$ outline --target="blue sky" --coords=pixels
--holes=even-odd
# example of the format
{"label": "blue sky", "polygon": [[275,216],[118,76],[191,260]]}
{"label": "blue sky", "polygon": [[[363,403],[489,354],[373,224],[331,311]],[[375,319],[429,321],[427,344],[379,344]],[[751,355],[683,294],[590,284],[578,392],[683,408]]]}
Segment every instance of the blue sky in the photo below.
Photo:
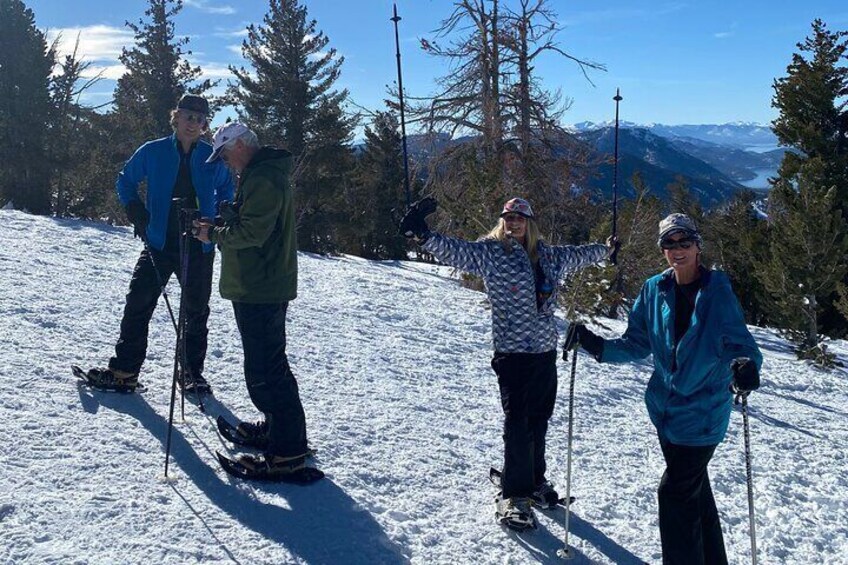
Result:
{"label": "blue sky", "polygon": [[[804,40],[815,17],[823,18],[831,30],[848,29],[848,3],[840,0],[778,2],[764,1],[686,1],[608,0],[602,3],[588,0],[551,0],[564,29],[559,36],[561,46],[572,55],[605,64],[608,72],[591,72],[594,87],[586,81],[574,63],[553,54],[538,63],[537,72],[548,88],[559,88],[574,101],[564,120],[569,123],[613,119],[615,87],[622,90],[621,119],[641,123],[690,124],[742,121],[768,122],[776,116],[770,105],[773,79],[784,74],[797,42]],[[306,3],[309,12],[345,60],[339,85],[348,88],[355,103],[373,109],[382,109],[387,85],[395,80],[394,34],[390,20],[392,0],[311,0]],[[38,27],[53,35],[61,31],[67,46],[82,31],[81,50],[94,65],[106,69],[106,76],[118,77],[121,71],[117,58],[121,46],[133,42],[124,20],[138,21],[148,3],[143,0],[75,0],[24,0],[35,13]],[[260,22],[268,7],[267,0],[185,0],[185,7],[176,19],[176,34],[190,36],[194,59],[210,76],[227,80],[227,65],[243,63],[238,47],[246,24]],[[421,52],[419,38],[432,39],[440,21],[451,13],[451,0],[398,0],[405,91],[412,97],[434,93],[434,79],[450,71],[445,63]],[[91,104],[108,100],[115,83],[108,79],[92,88]],[[226,111],[215,117],[214,125],[226,118]]]}

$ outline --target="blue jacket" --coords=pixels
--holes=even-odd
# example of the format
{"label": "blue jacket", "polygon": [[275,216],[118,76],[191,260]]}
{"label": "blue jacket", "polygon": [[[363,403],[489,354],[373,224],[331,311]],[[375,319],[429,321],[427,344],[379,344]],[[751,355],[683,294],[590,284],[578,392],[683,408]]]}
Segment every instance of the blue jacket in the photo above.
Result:
{"label": "blue jacket", "polygon": [[[140,200],[138,188],[141,181],[147,180],[146,208],[150,213],[150,221],[146,231],[149,243],[154,248],[160,250],[164,248],[173,189],[176,182],[180,162],[176,134],[148,142],[137,149],[119,174],[116,183],[117,194],[121,203],[125,206],[132,200]],[[219,203],[233,199],[234,189],[231,173],[220,160],[211,164],[204,163],[212,151],[212,146],[200,139],[191,154],[191,177],[198,201],[198,209],[203,217],[212,218],[216,215]],[[215,247],[211,244],[204,244],[204,251],[209,252]]]}
{"label": "blue jacket", "polygon": [[620,339],[605,340],[601,362],[621,363],[653,356],[654,369],[645,394],[647,409],[660,437],[674,444],[692,446],[716,445],[724,439],[729,422],[733,395],[728,391],[732,380],[731,361],[737,357],[750,357],[761,368],[762,356],[746,325],[740,306],[725,272],[702,269],[702,286],[697,296],[690,326],[678,345],[674,348],[675,314],[675,287],[673,271],[670,269],[647,280],[630,313],[627,330]]}

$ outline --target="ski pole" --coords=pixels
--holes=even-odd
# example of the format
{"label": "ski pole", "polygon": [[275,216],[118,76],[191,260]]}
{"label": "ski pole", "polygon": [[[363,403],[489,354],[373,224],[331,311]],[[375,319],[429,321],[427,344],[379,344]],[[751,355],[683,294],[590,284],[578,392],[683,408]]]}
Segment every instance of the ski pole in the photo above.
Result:
{"label": "ski pole", "polygon": [[[568,431],[567,452],[567,469],[565,502],[566,500],[564,524],[565,529],[564,544],[562,549],[558,550],[557,555],[563,559],[573,559],[568,543],[570,523],[571,480],[572,462],[573,426],[574,404],[574,394],[577,359],[577,352],[579,345],[577,342],[572,348],[571,369],[570,374],[569,391]],[[569,329],[569,333],[574,332],[576,327],[573,323]]]}
{"label": "ski pole", "polygon": [[[190,232],[193,221],[199,218],[199,211],[194,208],[183,208],[181,212],[182,227],[181,236],[181,284],[183,291],[180,298],[180,313],[184,312],[183,301],[188,289],[189,265],[191,259]],[[182,387],[181,394],[181,405],[182,417],[184,421],[185,389],[187,376],[191,376],[193,382],[194,379],[188,364],[186,341],[186,334],[187,316],[181,316],[182,324],[180,328],[180,344],[179,349],[182,369],[180,374]],[[200,411],[205,414],[205,408],[201,394],[196,394]]]}
{"label": "ski pole", "polygon": [[[565,532],[563,547],[557,551],[557,555],[563,559],[569,560],[573,558],[568,542],[570,523],[571,480],[572,460],[573,432],[574,398],[574,394],[577,360],[577,354],[579,347],[579,343],[575,338],[572,348],[571,370],[570,374],[567,452],[567,467],[564,528]],[[573,337],[576,327],[574,320],[574,313],[576,309],[577,292],[582,280],[582,269],[575,277],[575,284],[567,318],[570,324],[568,337]],[[567,349],[563,346],[563,359],[567,361]],[[567,337],[566,343],[570,342]]]}
{"label": "ski pole", "polygon": [[145,233],[141,237],[145,250],[149,258],[155,274],[156,276],[160,291],[165,301],[167,309],[175,331],[178,332],[177,322],[170,303],[169,296],[167,292],[167,286],[156,263],[146,235]]}
{"label": "ski pole", "polygon": [[752,555],[752,561],[753,565],[757,565],[757,555],[755,525],[754,512],[753,483],[751,461],[749,420],[748,415],[747,396],[742,396],[741,402],[742,406],[745,452],[746,470],[749,522],[749,527]]}

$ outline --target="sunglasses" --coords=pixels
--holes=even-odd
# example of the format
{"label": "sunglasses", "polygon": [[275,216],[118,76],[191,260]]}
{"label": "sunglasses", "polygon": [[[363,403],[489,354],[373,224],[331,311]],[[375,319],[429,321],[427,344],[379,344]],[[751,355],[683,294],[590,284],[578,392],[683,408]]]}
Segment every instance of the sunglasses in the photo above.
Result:
{"label": "sunglasses", "polygon": [[505,222],[506,221],[519,221],[526,220],[526,218],[520,214],[514,213],[508,213],[502,216]]}
{"label": "sunglasses", "polygon": [[190,112],[180,112],[181,116],[189,123],[195,123],[199,125],[203,125],[206,124],[207,118],[203,115],[198,113]]}
{"label": "sunglasses", "polygon": [[667,239],[661,241],[660,245],[663,250],[669,250],[682,249],[686,250],[691,248],[692,246],[696,244],[696,240],[689,238],[685,238],[678,240]]}

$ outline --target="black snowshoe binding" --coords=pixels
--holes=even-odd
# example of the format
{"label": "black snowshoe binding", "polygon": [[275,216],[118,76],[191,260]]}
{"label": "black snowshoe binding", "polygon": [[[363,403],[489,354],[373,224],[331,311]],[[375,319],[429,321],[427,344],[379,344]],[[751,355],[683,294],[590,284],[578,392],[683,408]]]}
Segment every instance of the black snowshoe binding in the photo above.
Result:
{"label": "black snowshoe binding", "polygon": [[532,503],[529,498],[515,497],[504,499],[500,491],[495,498],[496,510],[495,514],[497,522],[515,531],[523,531],[537,528],[537,523],[535,515],[532,508]]}
{"label": "black snowshoe binding", "polygon": [[241,454],[236,461],[216,452],[217,458],[226,472],[240,479],[276,482],[281,482],[305,485],[318,481],[324,477],[324,473],[317,468],[306,466],[306,456],[284,457],[269,455]]}
{"label": "black snowshoe binding", "polygon": [[203,395],[212,393],[212,388],[202,375],[194,375],[190,373],[186,373],[182,379],[178,379],[178,383],[183,394]]}
{"label": "black snowshoe binding", "polygon": [[138,382],[138,374],[128,373],[122,371],[105,368],[92,368],[86,372],[78,366],[73,365],[71,366],[73,374],[88,386],[96,390],[108,392],[116,392],[125,393],[142,392],[146,389]]}
{"label": "black snowshoe binding", "polygon": [[232,443],[239,446],[262,450],[266,448],[268,443],[267,430],[267,424],[264,420],[255,423],[245,422],[240,422],[235,426],[223,417],[219,415],[216,421],[219,431],[223,437]]}
{"label": "black snowshoe binding", "polygon": [[[542,509],[551,509],[568,506],[564,497],[560,497],[554,488],[552,483],[546,481],[538,486],[530,498],[532,503]],[[489,479],[496,487],[501,488],[501,480],[502,472],[492,466],[489,473]],[[570,503],[575,502],[575,497],[570,496]]]}

